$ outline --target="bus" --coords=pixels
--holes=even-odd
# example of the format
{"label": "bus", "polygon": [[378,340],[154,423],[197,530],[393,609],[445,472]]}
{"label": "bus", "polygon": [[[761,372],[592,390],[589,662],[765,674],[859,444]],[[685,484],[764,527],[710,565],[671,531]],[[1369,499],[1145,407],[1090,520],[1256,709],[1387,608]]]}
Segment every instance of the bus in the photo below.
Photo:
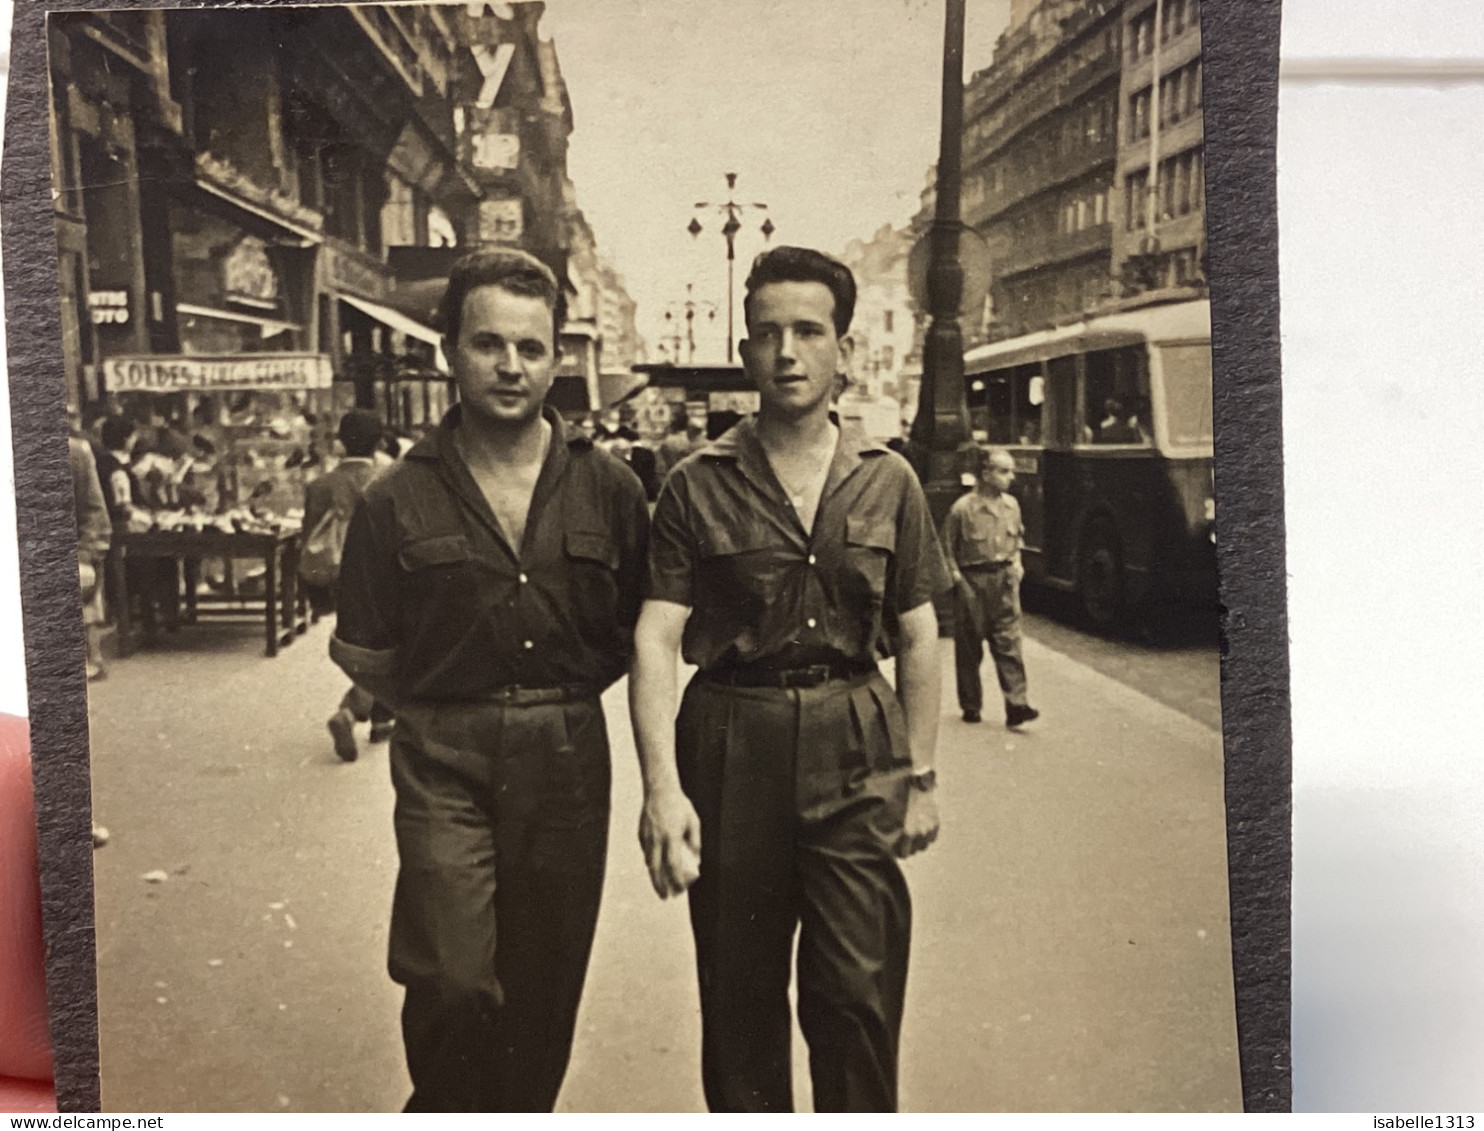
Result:
{"label": "bus", "polygon": [[1025,521],[1025,566],[1028,579],[1074,592],[1087,619],[1102,629],[1120,624],[1131,611],[1154,601],[1202,604],[1214,609],[1217,598],[1214,535],[1213,427],[1209,301],[1168,303],[1089,318],[1079,323],[975,347],[965,355],[965,379],[976,440],[1007,450],[1016,462],[1016,494]]}

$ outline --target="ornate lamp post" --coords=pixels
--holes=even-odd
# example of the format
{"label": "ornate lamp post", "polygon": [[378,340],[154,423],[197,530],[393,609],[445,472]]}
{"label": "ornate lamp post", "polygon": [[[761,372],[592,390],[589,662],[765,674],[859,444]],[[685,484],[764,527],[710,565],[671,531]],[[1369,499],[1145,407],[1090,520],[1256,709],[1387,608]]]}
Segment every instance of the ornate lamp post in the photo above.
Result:
{"label": "ornate lamp post", "polygon": [[946,0],[940,137],[935,214],[930,232],[931,252],[927,274],[930,322],[924,345],[924,369],[917,412],[910,434],[912,449],[935,519],[940,522],[959,491],[959,449],[972,438],[964,387],[963,344],[959,315],[964,286],[964,272],[959,257],[961,164],[964,103],[963,62],[965,0]]}
{"label": "ornate lamp post", "polygon": [[[715,212],[726,217],[721,232],[726,241],[728,268],[727,333],[727,363],[733,364],[735,339],[734,312],[735,237],[742,228],[741,216],[748,210],[767,211],[768,205],[764,203],[739,203],[732,199],[737,179],[737,173],[726,173],[728,200],[722,203],[699,202],[693,207],[699,211]],[[698,218],[694,214],[687,228],[693,237],[698,237],[704,229]],[[760,228],[766,240],[776,230],[770,218],[765,218]]]}
{"label": "ornate lamp post", "polygon": [[[676,364],[679,364],[680,350],[680,341],[684,341],[687,348],[687,364],[694,364],[696,348],[694,332],[694,322],[698,308],[706,306],[708,319],[714,321],[716,314],[716,308],[714,304],[704,301],[698,303],[693,297],[693,285],[688,283],[686,288],[687,296],[685,302],[666,308],[664,316],[667,332],[663,340],[675,342],[674,355]],[[679,320],[682,316],[685,322],[685,332],[682,340],[679,330]]]}

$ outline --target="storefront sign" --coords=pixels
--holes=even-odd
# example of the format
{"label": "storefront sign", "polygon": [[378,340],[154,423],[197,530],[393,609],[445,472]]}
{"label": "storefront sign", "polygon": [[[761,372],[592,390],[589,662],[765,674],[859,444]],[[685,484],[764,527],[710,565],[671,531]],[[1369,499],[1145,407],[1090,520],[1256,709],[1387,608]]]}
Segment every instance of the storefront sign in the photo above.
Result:
{"label": "storefront sign", "polygon": [[231,356],[193,356],[167,355],[110,358],[103,363],[104,385],[107,392],[139,392],[158,393],[263,389],[315,389],[331,387],[333,375],[330,357],[317,354],[246,354]]}
{"label": "storefront sign", "polygon": [[389,291],[387,279],[381,272],[356,258],[329,247],[323,247],[321,253],[326,259],[327,275],[331,286],[336,289],[380,301],[385,299]]}
{"label": "storefront sign", "polygon": [[130,313],[128,307],[128,292],[124,290],[101,290],[88,293],[88,304],[91,321],[94,325],[126,325],[130,319]]}
{"label": "storefront sign", "polygon": [[254,306],[275,307],[279,289],[277,276],[267,254],[265,242],[253,236],[246,236],[222,259],[222,283],[224,295],[228,300]]}

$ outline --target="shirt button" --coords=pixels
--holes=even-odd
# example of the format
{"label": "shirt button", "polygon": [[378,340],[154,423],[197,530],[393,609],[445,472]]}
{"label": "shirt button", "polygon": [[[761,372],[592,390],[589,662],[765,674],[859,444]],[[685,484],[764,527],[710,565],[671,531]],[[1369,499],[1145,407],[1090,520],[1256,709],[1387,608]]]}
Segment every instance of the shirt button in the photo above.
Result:
{"label": "shirt button", "polygon": [[524,641],[524,649],[530,650],[534,648],[534,642],[528,639]]}
{"label": "shirt button", "polygon": [[808,563],[812,565],[816,564],[817,559],[815,555],[811,553],[808,557]]}
{"label": "shirt button", "polygon": [[816,627],[817,623],[816,619],[812,617],[807,620],[807,627],[811,628],[811,629]]}
{"label": "shirt button", "polygon": [[526,573],[521,573],[518,580],[522,584],[526,584],[528,581],[528,577]]}

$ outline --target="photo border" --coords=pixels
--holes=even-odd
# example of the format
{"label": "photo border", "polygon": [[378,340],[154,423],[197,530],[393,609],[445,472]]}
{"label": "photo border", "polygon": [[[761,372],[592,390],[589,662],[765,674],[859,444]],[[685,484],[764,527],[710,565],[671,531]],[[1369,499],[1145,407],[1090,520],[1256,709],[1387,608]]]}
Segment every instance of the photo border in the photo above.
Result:
{"label": "photo border", "polygon": [[[1248,1112],[1290,1110],[1292,1091],[1290,1044],[1291,742],[1283,500],[1276,179],[1278,60],[1281,0],[1205,0],[1202,5],[1208,264],[1213,330],[1215,456],[1221,610],[1221,669],[1232,953],[1244,1108]],[[227,6],[229,0],[201,0],[191,5],[93,0],[37,0],[15,4],[3,162],[0,166],[4,275],[21,588],[49,995],[58,1111],[100,1111],[87,696],[75,568],[76,538],[67,450],[49,158],[46,15],[53,10]],[[315,0],[259,0],[260,6],[286,6]]]}

